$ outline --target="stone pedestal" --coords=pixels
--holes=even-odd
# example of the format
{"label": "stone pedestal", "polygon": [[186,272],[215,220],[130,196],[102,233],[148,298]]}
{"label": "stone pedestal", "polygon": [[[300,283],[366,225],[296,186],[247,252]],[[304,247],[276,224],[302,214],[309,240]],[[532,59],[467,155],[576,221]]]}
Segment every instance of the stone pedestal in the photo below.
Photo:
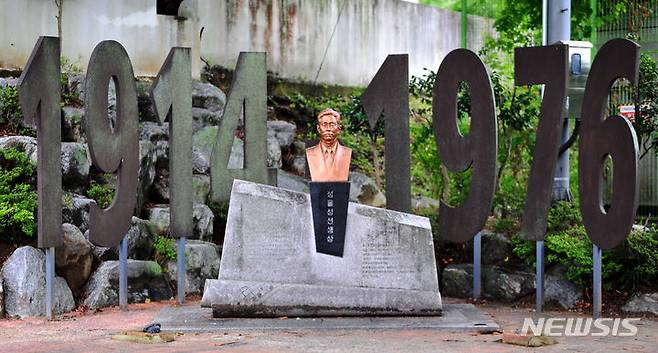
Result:
{"label": "stone pedestal", "polygon": [[331,316],[376,315],[439,315],[442,309],[430,224],[427,218],[353,203],[349,203],[343,258],[316,252],[310,200],[309,194],[291,191],[270,186],[236,180],[233,185],[218,280],[206,280],[202,306],[213,308],[214,317]]}

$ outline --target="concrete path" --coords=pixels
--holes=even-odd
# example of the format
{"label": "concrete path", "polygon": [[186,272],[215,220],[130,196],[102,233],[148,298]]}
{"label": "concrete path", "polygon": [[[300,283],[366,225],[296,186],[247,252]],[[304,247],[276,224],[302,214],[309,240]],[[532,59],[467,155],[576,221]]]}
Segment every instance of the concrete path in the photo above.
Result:
{"label": "concrete path", "polygon": [[[149,345],[111,340],[111,336],[122,331],[140,329],[156,319],[162,310],[173,303],[130,304],[130,312],[122,312],[116,308],[111,308],[95,313],[74,313],[49,322],[39,317],[21,320],[9,319],[0,319],[0,352],[211,352],[372,352],[376,353],[395,352],[569,352],[656,352],[658,345],[658,321],[654,318],[641,320],[638,326],[639,332],[636,337],[557,337],[558,344],[534,349],[498,343],[501,333],[485,334],[471,331],[449,332],[445,330],[422,328],[378,329],[359,328],[349,329],[316,327],[311,330],[283,325],[281,329],[257,330],[242,328],[233,325],[224,330],[220,328],[212,332],[181,332],[173,343]],[[532,310],[506,307],[501,305],[488,304],[476,307],[496,322],[507,333],[521,327],[524,318],[533,316]],[[545,317],[587,317],[586,315],[564,312],[546,312]],[[184,310],[197,310],[198,301],[187,305]],[[296,319],[286,318],[283,322]]]}

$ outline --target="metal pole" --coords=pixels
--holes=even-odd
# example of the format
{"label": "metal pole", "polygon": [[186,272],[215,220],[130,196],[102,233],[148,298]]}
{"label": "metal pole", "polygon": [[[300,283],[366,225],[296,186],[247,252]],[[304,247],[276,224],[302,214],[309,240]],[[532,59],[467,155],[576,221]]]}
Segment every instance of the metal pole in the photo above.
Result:
{"label": "metal pole", "polygon": [[[547,45],[553,44],[558,41],[570,41],[571,0],[554,0],[547,3],[547,28],[545,28]],[[555,170],[553,189],[553,200],[572,200],[569,183],[570,179],[569,164],[569,151],[559,155]],[[564,118],[561,140],[560,144],[563,145],[569,140],[569,113]],[[568,105],[566,111],[568,112]]]}
{"label": "metal pole", "polygon": [[597,319],[601,317],[602,309],[602,281],[601,277],[602,255],[601,249],[597,246],[593,244],[593,318]]}
{"label": "metal pole", "polygon": [[54,255],[54,247],[50,247],[45,249],[46,253],[46,271],[45,275],[46,279],[46,316],[48,320],[53,320],[53,298],[54,276],[54,268],[55,264]]}
{"label": "metal pole", "polygon": [[461,47],[466,49],[468,46],[468,19],[467,4],[467,0],[462,0],[461,3]]}
{"label": "metal pole", "polygon": [[539,313],[543,311],[544,297],[544,241],[537,241],[536,244],[536,312]]}
{"label": "metal pole", "polygon": [[128,309],[127,286],[127,262],[128,244],[125,236],[121,241],[119,247],[119,305],[122,310],[126,311]]}
{"label": "metal pole", "polygon": [[178,303],[182,305],[185,301],[186,285],[186,277],[185,254],[185,249],[186,237],[180,237],[177,241],[177,291]]}
{"label": "metal pole", "polygon": [[474,238],[473,249],[473,299],[480,299],[481,295],[481,232],[478,232]]}

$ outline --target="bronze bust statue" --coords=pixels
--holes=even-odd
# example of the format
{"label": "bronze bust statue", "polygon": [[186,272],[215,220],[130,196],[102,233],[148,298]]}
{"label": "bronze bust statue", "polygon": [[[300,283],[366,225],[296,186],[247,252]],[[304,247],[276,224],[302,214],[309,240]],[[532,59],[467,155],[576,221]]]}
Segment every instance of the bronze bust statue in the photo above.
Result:
{"label": "bronze bust statue", "polygon": [[320,136],[320,143],[312,147],[306,149],[306,155],[311,176],[311,180],[315,182],[345,182],[348,180],[351,157],[351,149],[340,145],[337,138],[341,130],[340,119],[340,114],[332,109],[328,108],[319,113],[317,117],[317,130]]}

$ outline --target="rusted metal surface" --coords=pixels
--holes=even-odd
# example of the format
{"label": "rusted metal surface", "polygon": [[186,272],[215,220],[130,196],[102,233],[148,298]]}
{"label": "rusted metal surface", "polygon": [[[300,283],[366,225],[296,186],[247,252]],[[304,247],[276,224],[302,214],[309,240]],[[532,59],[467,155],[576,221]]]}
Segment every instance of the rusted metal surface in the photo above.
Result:
{"label": "rusted metal surface", "polygon": [[[631,41],[623,39],[614,39],[603,45],[598,52],[591,69],[587,82],[582,111],[582,126],[579,147],[579,181],[580,207],[586,232],[594,244],[603,249],[610,249],[622,243],[631,230],[638,202],[638,145],[636,133],[628,120],[620,116],[605,117],[607,100],[610,88],[617,78],[625,78],[634,85],[638,83],[639,63],[639,46]],[[601,187],[603,163],[608,154],[613,160],[613,191],[610,209],[606,212],[603,208],[601,197]]]}
{"label": "rusted metal surface", "polygon": [[169,165],[170,208],[171,212],[170,227],[170,235],[174,237],[191,237],[193,233],[193,201],[192,178],[192,87],[190,53],[190,48],[172,48],[152,86],[150,92],[156,114],[162,124],[168,119],[170,136]]}
{"label": "rusted metal surface", "polygon": [[38,231],[38,247],[43,248],[50,248],[62,245],[62,205],[61,154],[60,77],[60,40],[56,37],[40,37],[37,42],[21,76],[18,85],[19,97],[25,123],[29,125],[35,125],[37,130],[37,159]]}
{"label": "rusted metal surface", "polygon": [[411,212],[410,158],[409,131],[409,93],[408,54],[401,55],[389,55],[375,76],[362,96],[362,105],[368,117],[370,128],[374,129],[382,114],[385,120],[385,148],[386,204],[388,209],[404,212]]}
{"label": "rusted metal surface", "polygon": [[544,84],[544,91],[536,137],[525,202],[521,235],[524,240],[543,240],[546,232],[548,211],[550,207],[553,189],[553,182],[561,137],[567,92],[568,74],[568,46],[561,44],[547,46],[515,49],[515,85],[531,85]]}
{"label": "rusted metal surface", "polygon": [[[94,245],[109,247],[118,245],[130,227],[133,213],[135,207],[138,176],[138,116],[136,88],[132,66],[127,53],[121,44],[115,41],[103,41],[97,45],[92,54],[87,71],[85,86],[85,126],[91,158],[94,165],[104,173],[117,173],[117,182],[115,196],[110,206],[106,209],[101,209],[95,202],[90,205],[90,240]],[[114,128],[108,118],[108,85],[110,79],[114,80],[117,97],[117,115]]]}
{"label": "rusted metal surface", "polygon": [[[211,157],[211,197],[214,202],[225,202],[229,200],[233,179],[240,179],[265,184],[276,185],[276,173],[268,170],[266,158],[267,150],[267,115],[266,98],[267,94],[266,79],[266,53],[250,53],[242,52],[239,57],[230,92],[220,124],[216,142]],[[244,113],[245,134],[244,153],[244,169],[227,169],[236,129],[242,112]]]}
{"label": "rusted metal surface", "polygon": [[[472,169],[471,183],[468,196],[461,206],[452,207],[442,200],[439,212],[439,232],[444,240],[456,242],[466,242],[475,236],[483,227],[490,212],[494,193],[497,164],[497,124],[491,83],[484,64],[471,50],[458,49],[449,53],[441,64],[433,90],[433,128],[439,154],[448,169],[453,172],[463,172],[470,168]],[[467,136],[462,136],[457,126],[457,95],[461,81],[467,83],[471,96],[471,122],[470,131]]]}

